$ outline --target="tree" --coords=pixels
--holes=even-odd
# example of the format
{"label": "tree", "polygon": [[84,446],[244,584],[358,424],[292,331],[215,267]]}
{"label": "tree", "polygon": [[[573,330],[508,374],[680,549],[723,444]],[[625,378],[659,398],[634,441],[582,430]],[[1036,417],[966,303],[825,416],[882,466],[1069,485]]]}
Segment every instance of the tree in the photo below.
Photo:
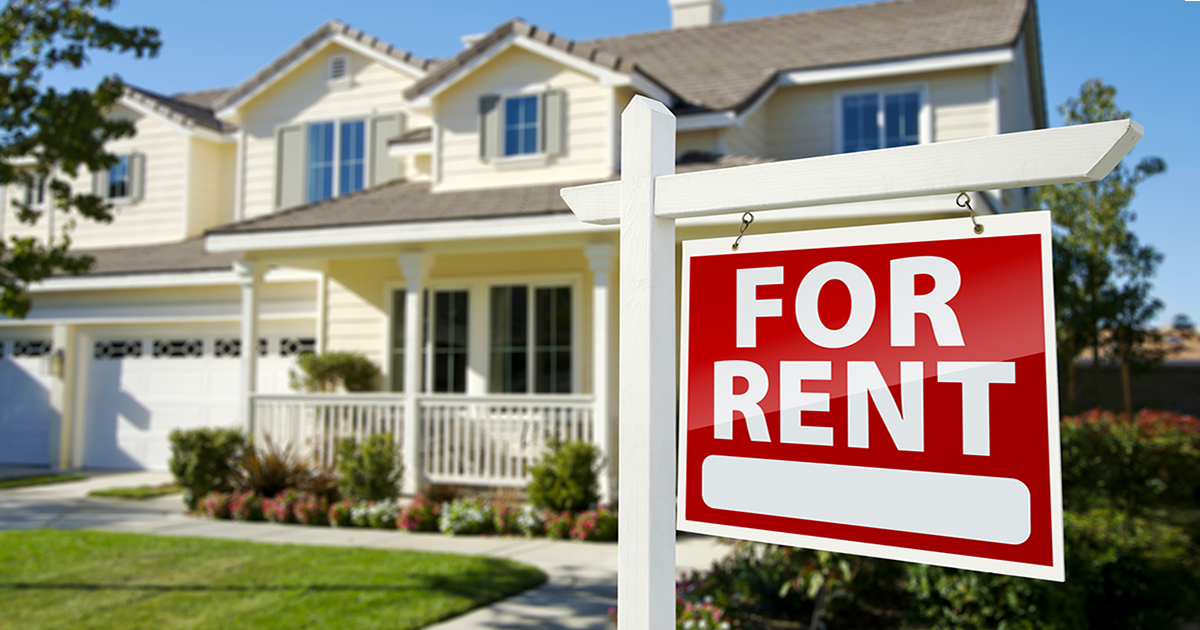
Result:
{"label": "tree", "polygon": [[[44,85],[46,72],[60,68],[78,69],[88,62],[88,51],[131,52],[138,57],[157,55],[160,45],[157,28],[120,26],[96,16],[96,9],[112,10],[116,0],[10,0],[0,14],[0,186],[17,183],[29,190],[45,190],[47,206],[65,217],[60,236],[45,242],[26,237],[13,237],[6,243],[0,238],[0,315],[23,318],[30,306],[27,288],[57,272],[84,274],[93,263],[89,257],[71,254],[69,233],[77,216],[100,222],[112,221],[111,207],[90,191],[74,192],[68,182],[83,172],[103,172],[117,162],[104,148],[109,141],[134,135],[133,123],[105,116],[123,95],[124,87],[118,76],[106,76],[91,90],[78,88],[62,91]],[[35,226],[44,211],[20,198],[13,200],[18,221]]]}
{"label": "tree", "polygon": [[[1035,196],[1037,206],[1051,211],[1055,227],[1053,236],[1056,309],[1060,374],[1065,377],[1067,411],[1074,411],[1076,382],[1075,359],[1086,349],[1091,349],[1097,402],[1101,392],[1099,377],[1103,346],[1107,345],[1111,357],[1119,362],[1122,371],[1125,408],[1131,411],[1130,372],[1145,369],[1161,359],[1149,343],[1149,323],[1162,307],[1162,303],[1150,295],[1152,277],[1163,256],[1152,247],[1141,243],[1128,225],[1137,218],[1130,208],[1137,185],[1149,177],[1166,171],[1164,160],[1148,156],[1132,168],[1120,163],[1104,180],[1042,187]],[[1094,78],[1083,85],[1079,97],[1070,99],[1059,108],[1067,125],[1091,123],[1130,118],[1130,113],[1115,105],[1116,89]]]}

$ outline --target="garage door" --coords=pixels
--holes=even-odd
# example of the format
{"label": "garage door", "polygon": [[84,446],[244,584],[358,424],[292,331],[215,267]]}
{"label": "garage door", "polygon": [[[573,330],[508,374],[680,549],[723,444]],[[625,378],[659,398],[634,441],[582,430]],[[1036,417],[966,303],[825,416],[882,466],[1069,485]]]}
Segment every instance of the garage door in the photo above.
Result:
{"label": "garage door", "polygon": [[[88,414],[83,461],[88,468],[165,470],[170,454],[169,435],[172,430],[204,427],[237,426],[239,422],[240,340],[231,338],[178,336],[166,338],[110,338],[93,340],[88,376]],[[258,391],[265,392],[286,392],[287,372],[296,354],[312,349],[313,339],[277,338],[259,341]]]}
{"label": "garage door", "polygon": [[50,430],[57,417],[50,404],[50,388],[51,378],[47,373],[47,358],[53,349],[50,340],[0,340],[0,464],[49,465]]}

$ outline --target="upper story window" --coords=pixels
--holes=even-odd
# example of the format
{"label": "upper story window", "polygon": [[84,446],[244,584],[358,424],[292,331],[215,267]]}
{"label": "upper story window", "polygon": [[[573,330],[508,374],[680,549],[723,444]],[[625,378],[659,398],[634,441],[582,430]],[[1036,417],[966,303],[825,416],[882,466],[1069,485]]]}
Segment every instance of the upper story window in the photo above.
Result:
{"label": "upper story window", "polygon": [[24,201],[25,205],[31,208],[41,208],[45,203],[46,182],[42,176],[34,174],[26,185],[24,191]]}
{"label": "upper story window", "polygon": [[387,153],[387,142],[404,131],[404,116],[399,113],[387,113],[364,118],[292,124],[278,128],[276,134],[276,206],[283,209],[351,193],[373,185],[394,179],[399,175],[398,165]]}
{"label": "upper story window", "polygon": [[117,161],[106,171],[94,174],[93,189],[94,194],[108,200],[133,202],[142,198],[144,182],[145,156],[136,152],[117,156]]}
{"label": "upper story window", "polygon": [[482,159],[499,164],[505,163],[505,159],[532,156],[548,157],[563,154],[565,142],[565,117],[566,95],[563,90],[551,90],[543,92],[502,96],[498,95],[486,95],[480,98],[479,107],[480,154]]}
{"label": "upper story window", "polygon": [[539,141],[539,111],[540,100],[537,94],[507,98],[504,102],[504,145],[503,154],[507,156],[539,153],[541,148]]}
{"label": "upper story window", "polygon": [[839,113],[841,122],[840,147],[842,152],[854,152],[919,144],[922,140],[922,92],[916,88],[908,91],[872,92],[853,93],[841,96]]}
{"label": "upper story window", "polygon": [[364,143],[365,124],[363,120],[351,120],[338,123],[330,122],[308,124],[307,145],[307,202],[311,203],[332,197],[336,189],[339,196],[362,189],[364,185],[365,148]]}

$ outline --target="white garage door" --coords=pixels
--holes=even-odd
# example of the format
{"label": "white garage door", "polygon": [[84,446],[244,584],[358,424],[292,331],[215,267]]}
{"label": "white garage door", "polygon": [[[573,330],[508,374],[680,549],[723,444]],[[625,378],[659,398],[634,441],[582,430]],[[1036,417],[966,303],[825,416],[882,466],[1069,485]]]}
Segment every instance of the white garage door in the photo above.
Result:
{"label": "white garage door", "polygon": [[50,404],[50,388],[51,378],[47,373],[47,356],[53,351],[50,340],[0,340],[0,464],[49,465],[50,429],[57,416]]}
{"label": "white garage door", "polygon": [[[204,427],[237,426],[239,421],[240,340],[230,338],[170,336],[157,338],[106,338],[93,341],[88,377],[88,415],[85,439],[84,465],[90,468],[166,470],[170,455],[169,435],[172,430]],[[260,358],[258,364],[258,392],[286,392],[287,372],[296,353],[312,349],[312,339],[277,338],[260,341]]]}

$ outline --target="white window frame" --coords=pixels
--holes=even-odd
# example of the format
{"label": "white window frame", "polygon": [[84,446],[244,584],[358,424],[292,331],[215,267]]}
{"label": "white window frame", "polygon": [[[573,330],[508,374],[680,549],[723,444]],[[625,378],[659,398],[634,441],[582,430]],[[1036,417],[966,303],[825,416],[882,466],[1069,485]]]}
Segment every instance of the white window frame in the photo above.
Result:
{"label": "white window frame", "polygon": [[[421,353],[418,363],[422,372],[420,394],[476,396],[537,396],[574,395],[582,392],[582,297],[583,275],[579,273],[556,273],[552,274],[525,274],[436,279],[430,279],[423,284],[422,291],[428,291],[430,296],[439,291],[466,291],[468,295],[468,356],[466,394],[438,393],[431,391],[433,362],[427,359],[432,356],[432,319],[426,311],[432,308],[431,303],[421,310],[419,327],[424,343],[417,343]],[[489,393],[491,339],[490,298],[492,286],[525,285],[530,290],[529,379],[526,393]],[[536,288],[569,287],[571,291],[572,320],[571,325],[571,392],[564,394],[534,393],[534,356],[535,348],[533,330],[535,323],[533,296]],[[392,346],[392,292],[408,288],[402,280],[385,283],[384,292],[387,317],[384,328],[383,354],[390,365]]]}
{"label": "white window frame", "polygon": [[364,126],[363,157],[363,190],[367,188],[368,175],[373,167],[373,157],[370,150],[370,131],[369,127],[372,114],[368,113],[359,116],[349,115],[332,118],[317,118],[309,120],[301,120],[281,126],[301,125],[305,152],[304,157],[304,204],[317,203],[313,201],[308,201],[309,169],[310,160],[309,149],[309,130],[312,125],[328,123],[333,123],[333,162],[331,182],[332,194],[328,199],[334,199],[344,195],[339,192],[340,186],[340,175],[341,159],[340,155],[341,131],[342,124],[348,122],[361,122]]}
{"label": "white window frame", "polygon": [[[927,144],[932,142],[932,111],[929,95],[929,84],[925,82],[905,82],[907,83],[872,84],[834,90],[832,103],[834,126],[834,137],[835,153],[840,154],[845,152],[844,139],[843,103],[845,97],[876,93],[879,101],[878,122],[881,135],[885,133],[885,122],[886,110],[884,106],[885,96],[916,92],[919,100],[919,112],[918,116],[919,132],[918,144]],[[884,149],[883,137],[879,145]]]}
{"label": "white window frame", "polygon": [[[543,83],[524,86],[519,89],[500,90],[495,93],[499,96],[499,101],[497,106],[500,110],[500,154],[491,161],[496,170],[512,170],[544,166],[550,162],[550,156],[545,149],[544,94],[552,88]],[[535,96],[537,101],[538,116],[537,125],[537,140],[538,148],[537,152],[509,155],[505,155],[506,141],[506,103],[511,99],[528,97]]]}

